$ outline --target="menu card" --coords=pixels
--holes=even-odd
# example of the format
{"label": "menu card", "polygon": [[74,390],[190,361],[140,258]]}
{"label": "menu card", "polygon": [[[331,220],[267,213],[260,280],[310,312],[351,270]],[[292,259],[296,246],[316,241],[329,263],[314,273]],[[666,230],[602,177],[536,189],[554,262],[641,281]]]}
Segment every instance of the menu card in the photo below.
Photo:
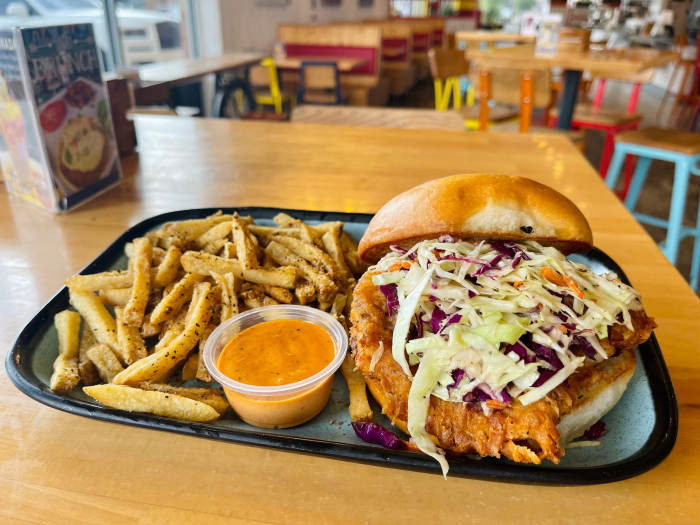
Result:
{"label": "menu card", "polygon": [[0,165],[7,189],[13,195],[53,213],[64,213],[117,183],[122,177],[106,87],[102,78],[99,52],[91,23],[49,27],[6,29],[0,31]]}

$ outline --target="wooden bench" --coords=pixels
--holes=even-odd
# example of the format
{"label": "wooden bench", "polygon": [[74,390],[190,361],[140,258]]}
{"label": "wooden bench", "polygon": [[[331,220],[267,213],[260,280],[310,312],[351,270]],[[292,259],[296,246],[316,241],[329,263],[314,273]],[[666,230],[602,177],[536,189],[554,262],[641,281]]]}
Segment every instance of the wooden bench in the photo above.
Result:
{"label": "wooden bench", "polygon": [[[341,90],[350,105],[363,106],[380,106],[387,103],[389,92],[389,79],[382,79],[380,74],[382,61],[381,29],[377,27],[339,24],[326,26],[282,24],[278,26],[278,40],[284,44],[287,57],[312,57],[332,59],[337,58],[354,58],[366,60],[362,65],[340,75]],[[284,86],[297,85],[299,81],[298,72],[282,71],[282,77]]]}

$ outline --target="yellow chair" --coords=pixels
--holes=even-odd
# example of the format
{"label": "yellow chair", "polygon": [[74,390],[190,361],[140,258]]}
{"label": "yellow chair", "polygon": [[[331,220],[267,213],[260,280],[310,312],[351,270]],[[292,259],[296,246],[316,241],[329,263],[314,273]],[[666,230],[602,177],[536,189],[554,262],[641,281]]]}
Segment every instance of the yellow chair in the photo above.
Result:
{"label": "yellow chair", "polygon": [[268,58],[261,61],[260,65],[251,67],[249,76],[257,104],[274,106],[276,114],[281,114],[284,102],[289,101],[292,110],[296,107],[296,97],[294,93],[284,92],[280,90],[276,65],[273,58]]}

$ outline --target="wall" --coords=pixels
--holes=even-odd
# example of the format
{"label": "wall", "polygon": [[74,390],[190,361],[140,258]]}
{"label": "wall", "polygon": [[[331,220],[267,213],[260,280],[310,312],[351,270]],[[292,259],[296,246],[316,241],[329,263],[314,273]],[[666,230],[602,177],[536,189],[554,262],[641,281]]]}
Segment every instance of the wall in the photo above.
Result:
{"label": "wall", "polygon": [[372,7],[360,8],[357,0],[343,0],[340,7],[321,7],[321,0],[292,0],[288,7],[260,7],[255,4],[255,0],[220,0],[223,51],[258,51],[270,53],[275,42],[277,26],[282,23],[293,23],[308,24],[313,23],[324,24],[339,20],[351,22],[372,18],[386,18],[388,11],[388,0],[375,0]]}

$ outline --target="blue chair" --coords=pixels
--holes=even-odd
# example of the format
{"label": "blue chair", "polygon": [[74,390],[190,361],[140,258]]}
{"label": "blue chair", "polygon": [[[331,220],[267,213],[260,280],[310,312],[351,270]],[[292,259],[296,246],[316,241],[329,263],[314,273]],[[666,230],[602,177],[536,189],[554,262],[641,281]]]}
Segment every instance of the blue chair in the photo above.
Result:
{"label": "blue chair", "polygon": [[[684,227],[683,221],[688,185],[691,174],[700,176],[700,170],[697,165],[700,160],[700,135],[694,133],[655,128],[645,129],[617,134],[614,153],[606,179],[606,185],[611,189],[615,189],[626,155],[634,155],[639,157],[632,179],[629,191],[624,202],[626,207],[639,222],[667,229],[667,236],[660,246],[663,252],[672,264],[676,265],[679,244],[687,236],[695,236],[690,277],[690,287],[697,290],[700,268],[700,214],[695,228]],[[652,159],[657,159],[675,163],[675,171],[670,213],[668,220],[658,218],[634,212],[643,185]]]}
{"label": "blue chair", "polygon": [[311,104],[336,105],[342,105],[344,102],[341,92],[339,71],[336,62],[317,62],[302,62],[299,75],[298,103]]}

